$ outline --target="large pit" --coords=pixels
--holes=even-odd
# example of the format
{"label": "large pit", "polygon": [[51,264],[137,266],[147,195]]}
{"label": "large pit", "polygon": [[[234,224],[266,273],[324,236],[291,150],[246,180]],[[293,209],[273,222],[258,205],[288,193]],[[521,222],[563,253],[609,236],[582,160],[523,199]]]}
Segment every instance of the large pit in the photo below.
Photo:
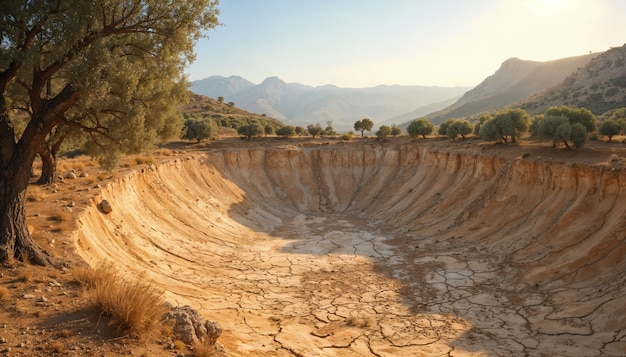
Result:
{"label": "large pit", "polygon": [[76,250],[93,266],[109,260],[136,278],[152,280],[166,291],[166,298],[175,305],[192,305],[208,319],[216,321],[225,329],[219,341],[231,356],[620,356],[626,352],[626,174],[598,168],[519,159],[511,160],[430,150],[426,145],[369,145],[357,147],[287,146],[264,149],[221,149],[186,157],[133,172],[104,188],[99,198],[111,201],[115,210],[106,216],[94,207],[82,215]]}

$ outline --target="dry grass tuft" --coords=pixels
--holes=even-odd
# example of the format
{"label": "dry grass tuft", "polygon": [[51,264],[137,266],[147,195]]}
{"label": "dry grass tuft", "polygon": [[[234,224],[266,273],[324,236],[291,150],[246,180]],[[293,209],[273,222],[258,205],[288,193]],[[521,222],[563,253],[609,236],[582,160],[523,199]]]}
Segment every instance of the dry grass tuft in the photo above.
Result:
{"label": "dry grass tuft", "polygon": [[193,345],[192,350],[192,356],[195,357],[209,357],[218,356],[219,354],[217,349],[215,345],[211,345],[198,341]]}
{"label": "dry grass tuft", "polygon": [[345,322],[347,326],[359,327],[363,328],[365,327],[369,327],[373,326],[374,322],[373,318],[357,314],[352,314],[346,318]]}
{"label": "dry grass tuft", "polygon": [[153,153],[156,155],[163,156],[171,156],[174,154],[172,150],[167,148],[162,148],[157,150]]}
{"label": "dry grass tuft", "polygon": [[29,270],[23,270],[18,276],[16,280],[20,282],[28,283],[29,282],[33,281],[33,272]]}
{"label": "dry grass tuft", "polygon": [[82,285],[89,288],[88,297],[91,304],[102,313],[111,317],[111,323],[116,326],[118,335],[126,335],[139,339],[153,335],[157,328],[163,315],[167,311],[161,291],[151,283],[136,281],[128,281],[122,278],[117,270],[109,265],[103,265],[89,272],[76,270],[73,275]]}
{"label": "dry grass tuft", "polygon": [[30,202],[40,202],[45,200],[46,199],[46,195],[41,187],[37,186],[31,186],[28,188],[27,195],[27,201]]}
{"label": "dry grass tuft", "polygon": [[67,222],[72,220],[72,216],[70,213],[63,211],[52,214],[48,219],[51,221],[60,222]]}
{"label": "dry grass tuft", "polygon": [[153,164],[154,162],[154,158],[151,156],[147,156],[143,157],[139,157],[135,158],[135,164],[139,165],[144,164]]}
{"label": "dry grass tuft", "polygon": [[3,286],[0,286],[0,300],[5,300],[9,298],[10,297],[10,293],[9,289]]}

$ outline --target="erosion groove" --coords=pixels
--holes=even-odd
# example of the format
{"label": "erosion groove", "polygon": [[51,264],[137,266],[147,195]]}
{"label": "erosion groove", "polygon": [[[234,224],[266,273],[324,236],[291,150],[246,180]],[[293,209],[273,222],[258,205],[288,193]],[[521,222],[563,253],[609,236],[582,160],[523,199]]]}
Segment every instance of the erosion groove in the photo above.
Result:
{"label": "erosion groove", "polygon": [[624,171],[520,159],[512,160],[431,150],[427,145],[372,145],[363,148],[286,146],[263,149],[228,149],[209,151],[131,173],[103,189],[101,196],[113,203],[114,211],[106,216],[93,207],[84,214],[76,242],[79,253],[92,265],[109,259],[132,275],[155,281],[166,290],[168,299],[177,305],[190,304],[225,328],[220,341],[231,356],[254,356],[619,356],[626,351],[626,288],[626,195]]}

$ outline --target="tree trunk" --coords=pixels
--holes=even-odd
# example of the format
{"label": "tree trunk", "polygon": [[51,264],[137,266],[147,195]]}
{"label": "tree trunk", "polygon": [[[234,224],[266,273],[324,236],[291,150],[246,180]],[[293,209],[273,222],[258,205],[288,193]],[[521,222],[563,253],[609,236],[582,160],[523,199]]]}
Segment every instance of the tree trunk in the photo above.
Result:
{"label": "tree trunk", "polygon": [[26,192],[29,182],[32,165],[38,149],[46,135],[45,131],[37,130],[42,126],[28,125],[22,136],[22,140],[25,136],[32,140],[27,140],[29,145],[24,145],[25,141],[15,142],[15,134],[10,122],[2,93],[0,91],[0,263],[5,263],[14,259],[27,261],[40,265],[53,264],[52,259],[46,251],[42,249],[35,243],[26,226],[26,214],[25,210]]}
{"label": "tree trunk", "polygon": [[41,185],[50,184],[56,181],[57,172],[58,156],[59,154],[60,142],[57,146],[56,144],[51,148],[47,147],[45,143],[39,151],[39,155],[42,161],[42,169],[40,177],[37,183]]}
{"label": "tree trunk", "polygon": [[52,264],[52,259],[47,252],[38,246],[34,241],[27,228],[26,223],[25,203],[26,201],[26,188],[15,182],[25,176],[28,177],[31,168],[22,165],[14,170],[6,170],[0,178],[0,189],[2,193],[0,197],[0,206],[3,213],[0,219],[0,262],[6,262],[15,259],[24,261],[28,261],[34,264],[43,265]]}

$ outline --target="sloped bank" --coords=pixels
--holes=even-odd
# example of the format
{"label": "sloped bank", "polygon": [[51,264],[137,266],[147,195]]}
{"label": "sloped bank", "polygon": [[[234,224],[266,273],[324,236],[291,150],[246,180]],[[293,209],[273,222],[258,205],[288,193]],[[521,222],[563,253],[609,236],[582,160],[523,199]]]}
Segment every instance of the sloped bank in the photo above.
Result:
{"label": "sloped bank", "polygon": [[191,304],[225,328],[220,341],[232,355],[477,355],[619,355],[626,350],[626,244],[626,172],[521,159],[513,160],[430,150],[427,145],[372,145],[361,147],[294,147],[218,150],[179,159],[129,174],[102,190],[101,196],[113,203],[114,211],[105,216],[94,207],[84,214],[77,240],[77,251],[91,264],[110,259],[129,272],[162,285],[173,304]]}

